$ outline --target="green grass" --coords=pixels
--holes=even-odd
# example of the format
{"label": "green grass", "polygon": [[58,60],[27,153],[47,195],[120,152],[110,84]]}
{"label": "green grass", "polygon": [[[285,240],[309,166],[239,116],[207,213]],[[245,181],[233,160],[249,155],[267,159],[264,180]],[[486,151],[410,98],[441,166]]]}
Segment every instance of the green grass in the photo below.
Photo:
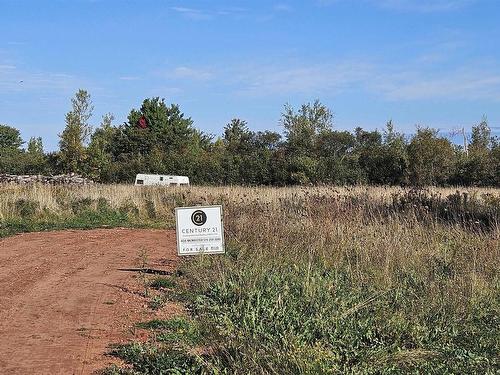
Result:
{"label": "green grass", "polygon": [[[10,236],[19,233],[69,229],[90,229],[103,227],[107,228],[122,227],[145,228],[163,228],[168,225],[162,221],[145,220],[139,217],[119,209],[113,209],[106,205],[95,208],[83,206],[81,202],[77,202],[77,206],[71,214],[59,215],[45,211],[35,214],[33,210],[34,204],[31,202],[23,200],[18,206],[18,215],[0,221],[0,238]],[[29,209],[30,214],[26,214]]]}
{"label": "green grass", "polygon": [[152,321],[138,323],[136,327],[144,329],[154,330],[156,334],[156,340],[160,342],[181,343],[186,343],[190,345],[195,345],[201,343],[201,333],[197,322],[193,320],[180,317],[167,320],[150,320]]}
{"label": "green grass", "polygon": [[175,287],[176,285],[174,280],[170,278],[158,277],[150,281],[149,286],[154,289],[158,290],[165,289],[171,289]]}
{"label": "green grass", "polygon": [[[196,356],[187,354],[185,351],[174,348],[176,347],[162,345],[162,346],[139,343],[131,343],[117,346],[111,351],[111,355],[115,356],[123,360],[126,364],[131,365],[135,374],[194,374],[201,373],[202,368],[200,359]],[[108,374],[126,374],[131,373],[129,369],[108,369]]]}
{"label": "green grass", "polygon": [[320,264],[305,264],[301,266],[271,267],[257,271],[246,267],[211,285],[193,304],[193,312],[209,325],[207,332],[212,332],[212,338],[217,340],[216,348],[211,358],[216,367],[238,373],[323,374],[401,374],[405,373],[440,374],[493,374],[498,367],[498,337],[500,337],[497,300],[487,298],[470,304],[465,310],[457,311],[452,300],[440,299],[430,301],[427,297],[435,285],[427,287],[414,280],[411,275],[401,275],[401,284],[383,291],[373,285],[358,285],[345,270],[326,268]]}

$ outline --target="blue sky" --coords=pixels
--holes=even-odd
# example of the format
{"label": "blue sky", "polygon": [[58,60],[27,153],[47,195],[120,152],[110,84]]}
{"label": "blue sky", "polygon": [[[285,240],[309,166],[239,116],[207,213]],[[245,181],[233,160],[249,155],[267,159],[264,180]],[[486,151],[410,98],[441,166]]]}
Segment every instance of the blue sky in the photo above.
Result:
{"label": "blue sky", "polygon": [[437,127],[445,133],[462,126],[469,128],[485,115],[496,132],[500,127],[500,0],[327,0],[279,1],[57,0],[0,0],[0,123],[20,128],[24,138],[42,136],[47,150],[57,149],[58,136],[64,126],[64,115],[70,108],[70,99],[80,87],[91,92],[95,108],[93,122],[97,126],[103,113],[112,112],[118,124],[124,122],[131,108],[138,108],[145,97],[159,96],[179,105],[200,130],[218,135],[231,118],[238,117],[247,120],[252,130],[272,129],[280,131],[279,120],[283,105],[287,102],[295,106],[318,98],[334,111],[336,129],[353,129],[356,125],[369,129],[382,128],[387,120],[392,118],[398,130],[411,133],[417,124]]}

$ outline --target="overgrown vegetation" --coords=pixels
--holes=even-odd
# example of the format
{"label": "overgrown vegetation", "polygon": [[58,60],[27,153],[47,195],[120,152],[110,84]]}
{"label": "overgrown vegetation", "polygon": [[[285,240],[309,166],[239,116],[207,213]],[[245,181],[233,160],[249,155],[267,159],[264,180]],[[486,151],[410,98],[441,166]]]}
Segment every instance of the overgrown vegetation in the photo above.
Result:
{"label": "overgrown vegetation", "polygon": [[226,229],[227,255],[194,257],[183,262],[177,276],[149,280],[147,287],[155,291],[149,296],[151,308],[161,308],[162,301],[178,299],[187,306],[189,317],[138,323],[138,328],[152,330],[149,342],[127,344],[115,348],[112,353],[125,361],[125,366],[106,369],[109,374],[203,373],[346,374],[495,374],[499,368],[499,337],[500,201],[498,189],[461,190],[447,189],[410,190],[391,188],[240,188],[236,187],[173,189],[122,186],[64,187],[9,187],[1,189],[0,211],[3,229],[6,220],[21,219],[21,213],[31,220],[46,220],[45,215],[68,218],[105,209],[125,215],[130,224],[172,226],[174,206],[223,203]]}
{"label": "overgrown vegetation", "polygon": [[159,98],[145,99],[139,109],[131,109],[125,124],[113,126],[114,117],[110,113],[103,117],[100,125],[94,131],[90,124],[93,108],[89,92],[80,89],[71,102],[71,109],[66,115],[66,126],[60,137],[60,151],[44,154],[41,138],[32,138],[25,149],[21,148],[23,142],[17,129],[0,124],[0,173],[26,173],[55,174],[65,172],[75,172],[103,183],[132,182],[137,173],[150,173],[188,175],[193,183],[217,185],[226,184],[250,185],[373,184],[424,186],[431,185],[500,186],[500,141],[492,133],[485,118],[472,127],[467,145],[456,145],[432,128],[418,127],[413,135],[407,136],[396,131],[393,122],[389,121],[383,130],[367,131],[359,127],[352,132],[335,130],[332,112],[318,101],[302,105],[298,110],[285,105],[280,122],[284,134],[271,131],[251,131],[246,121],[236,118],[225,126],[221,137],[206,134],[195,128],[192,119],[185,116],[177,105],[168,105]]}
{"label": "overgrown vegetation", "polygon": [[[182,266],[183,281],[177,284],[187,292],[182,296],[201,333],[201,341],[188,345],[177,335],[167,346],[156,336],[148,344],[135,344],[142,348],[129,358],[117,353],[139,373],[149,373],[143,363],[154,364],[157,372],[206,373],[341,374],[466,374],[495,374],[499,367],[499,231],[500,203],[497,191],[469,192],[435,190],[403,191],[312,189],[278,190],[272,196],[263,191],[244,189],[218,197],[224,202],[229,247],[226,256],[193,258]],[[171,361],[169,352],[178,359],[178,346],[168,346],[183,341],[184,363],[197,364],[187,369]],[[149,328],[169,327],[170,323],[152,321],[142,325]],[[202,343],[205,351],[192,353]],[[177,295],[167,290],[166,295],[172,298]]]}

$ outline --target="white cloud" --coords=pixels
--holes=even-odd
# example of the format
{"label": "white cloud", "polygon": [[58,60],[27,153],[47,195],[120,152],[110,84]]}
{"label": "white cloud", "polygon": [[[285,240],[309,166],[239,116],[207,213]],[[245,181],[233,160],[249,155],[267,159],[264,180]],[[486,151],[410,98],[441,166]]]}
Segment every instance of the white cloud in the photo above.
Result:
{"label": "white cloud", "polygon": [[118,78],[120,79],[118,80],[129,81],[133,81],[138,80],[141,78],[137,76],[122,76]]}
{"label": "white cloud", "polygon": [[292,12],[293,10],[293,9],[289,4],[283,3],[278,3],[273,6],[274,10],[278,12]]}
{"label": "white cloud", "polygon": [[322,64],[290,67],[274,66],[247,66],[235,75],[237,83],[241,88],[240,92],[255,95],[283,94],[302,93],[318,93],[326,91],[335,92],[339,92],[350,89],[360,84],[362,80],[367,78],[372,68],[368,65],[363,63],[353,62],[344,62],[336,64]]}
{"label": "white cloud", "polygon": [[[361,0],[383,8],[402,11],[427,12],[439,12],[456,10],[467,6],[475,2],[477,0]],[[350,0],[315,0],[318,5],[323,6],[331,5],[343,1],[345,2]]]}
{"label": "white cloud", "polygon": [[399,67],[362,61],[345,61],[334,64],[327,64],[284,66],[251,66],[241,67],[233,74],[235,90],[241,94],[256,96],[305,94],[310,95],[337,95],[348,92],[368,93],[392,101],[435,100],[487,100],[500,101],[500,68],[486,68],[472,64],[468,69],[457,69],[439,73],[422,70],[416,66],[408,65]]}
{"label": "white cloud", "polygon": [[475,0],[374,0],[375,3],[383,7],[394,9],[407,11],[430,12],[434,12],[455,10],[461,8],[468,5]]}
{"label": "white cloud", "polygon": [[167,78],[186,79],[197,81],[206,81],[211,79],[215,76],[213,73],[207,70],[201,69],[196,69],[183,66],[179,66],[174,69],[166,74]]}
{"label": "white cloud", "polygon": [[213,18],[211,14],[200,9],[195,8],[179,7],[171,7],[172,10],[181,14],[182,14],[187,17],[194,20],[204,20]]}
{"label": "white cloud", "polygon": [[194,8],[178,6],[170,7],[170,9],[190,19],[195,20],[209,20],[214,18],[218,16],[239,16],[248,11],[244,8],[236,7],[231,7],[215,9],[206,9]]}
{"label": "white cloud", "polygon": [[486,72],[480,69],[468,69],[448,72],[440,75],[427,75],[418,72],[386,73],[381,74],[377,77],[369,84],[369,88],[376,92],[381,92],[388,100],[420,100],[433,99],[456,100],[479,100],[484,99],[489,100],[500,101],[500,72]]}

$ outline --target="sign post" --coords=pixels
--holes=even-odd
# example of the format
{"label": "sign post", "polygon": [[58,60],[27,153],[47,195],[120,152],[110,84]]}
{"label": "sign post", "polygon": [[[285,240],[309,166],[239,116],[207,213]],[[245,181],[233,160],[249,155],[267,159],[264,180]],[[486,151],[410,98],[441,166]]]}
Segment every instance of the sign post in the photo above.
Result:
{"label": "sign post", "polygon": [[184,207],[179,207],[175,209],[176,219],[176,230],[178,255],[217,254],[221,254],[225,253],[224,242],[224,236],[222,214],[222,206],[218,205],[214,206]]}

